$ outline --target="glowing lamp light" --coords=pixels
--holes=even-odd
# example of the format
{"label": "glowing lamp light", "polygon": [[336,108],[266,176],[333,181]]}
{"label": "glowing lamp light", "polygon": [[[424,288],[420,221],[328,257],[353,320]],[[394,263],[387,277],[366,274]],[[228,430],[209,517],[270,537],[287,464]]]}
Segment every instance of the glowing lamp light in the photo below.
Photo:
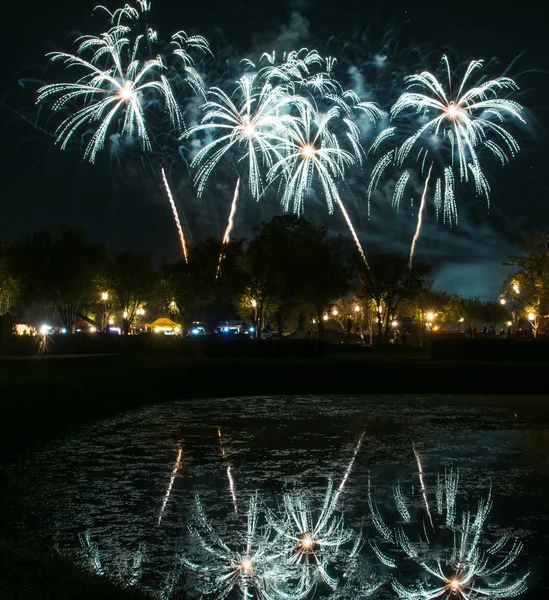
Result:
{"label": "glowing lamp light", "polygon": [[391,322],[392,327],[396,328],[398,326],[398,322],[395,320],[396,321],[392,321],[392,324]]}
{"label": "glowing lamp light", "polygon": [[530,321],[534,321],[535,319],[535,314],[532,312],[531,311],[528,315],[528,320]]}
{"label": "glowing lamp light", "polygon": [[257,301],[254,299],[252,299],[251,302],[251,306],[254,308],[258,307],[257,306]]}
{"label": "glowing lamp light", "polygon": [[323,320],[326,321],[327,321],[329,317],[327,317],[329,316],[325,314],[323,317]]}
{"label": "glowing lamp light", "polygon": [[173,301],[171,301],[169,306],[173,308],[176,306],[176,302],[172,300]]}
{"label": "glowing lamp light", "polygon": [[463,323],[465,319],[462,317],[459,319],[459,323]]}
{"label": "glowing lamp light", "polygon": [[126,319],[127,319],[128,315],[128,311],[124,311],[123,314],[123,318]]}
{"label": "glowing lamp light", "polygon": [[97,328],[93,326],[91,327],[90,328],[90,333],[94,333],[97,332]]}
{"label": "glowing lamp light", "polygon": [[426,314],[426,317],[428,321],[433,321],[435,317],[435,314],[432,312],[430,312]]}
{"label": "glowing lamp light", "polygon": [[114,319],[110,318],[112,319],[109,319],[109,325],[113,325],[114,323]]}
{"label": "glowing lamp light", "polygon": [[380,314],[382,314],[383,310],[383,308],[381,305],[377,307],[377,312]]}
{"label": "glowing lamp light", "polygon": [[461,584],[459,580],[457,579],[452,579],[450,582],[450,588],[453,593],[459,592],[461,589]]}
{"label": "glowing lamp light", "polygon": [[109,293],[107,292],[102,292],[101,295],[101,300],[104,301],[108,301],[109,297]]}
{"label": "glowing lamp light", "polygon": [[42,325],[39,330],[41,335],[47,335],[50,333],[51,327],[48,325]]}
{"label": "glowing lamp light", "polygon": [[433,331],[438,331],[439,329],[439,327],[440,326],[436,325],[433,327]]}
{"label": "glowing lamp light", "polygon": [[358,313],[360,311],[360,307],[359,305],[355,305],[354,310],[354,311]]}
{"label": "glowing lamp light", "polygon": [[337,309],[333,309],[332,311],[332,315],[335,316],[339,315],[338,314],[338,310]]}
{"label": "glowing lamp light", "polygon": [[501,305],[505,305],[506,304],[506,300],[505,298],[501,298],[499,301]]}
{"label": "glowing lamp light", "polygon": [[509,327],[512,325],[512,321],[508,321],[507,324],[508,328]]}
{"label": "glowing lamp light", "polygon": [[516,283],[514,286],[513,284],[513,289],[515,293],[520,294],[520,289],[518,285]]}

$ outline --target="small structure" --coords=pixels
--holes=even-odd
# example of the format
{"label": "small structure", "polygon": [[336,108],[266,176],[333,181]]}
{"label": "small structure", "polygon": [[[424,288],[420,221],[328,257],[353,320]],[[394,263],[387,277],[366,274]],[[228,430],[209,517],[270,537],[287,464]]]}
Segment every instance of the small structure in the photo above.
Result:
{"label": "small structure", "polygon": [[160,318],[153,322],[154,323],[146,324],[145,327],[146,331],[158,334],[171,335],[180,335],[182,331],[181,325],[175,322],[168,318]]}

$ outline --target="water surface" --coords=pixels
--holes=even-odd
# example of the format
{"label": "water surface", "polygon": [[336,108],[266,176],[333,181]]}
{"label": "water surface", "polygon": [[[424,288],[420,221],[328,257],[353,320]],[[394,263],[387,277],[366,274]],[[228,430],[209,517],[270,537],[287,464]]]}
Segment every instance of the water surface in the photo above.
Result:
{"label": "water surface", "polygon": [[[140,585],[162,598],[176,598],[186,586],[211,592],[212,597],[242,597],[243,588],[256,597],[260,586],[265,597],[298,597],[301,589],[311,597],[359,597],[371,585],[373,598],[396,598],[398,589],[390,586],[396,575],[408,589],[419,581],[432,590],[437,577],[422,572],[421,557],[411,557],[395,541],[400,530],[415,544],[424,537],[420,550],[432,561],[441,556],[446,563],[468,513],[477,518],[484,499],[492,499],[475,542],[473,532],[468,539],[483,554],[504,534],[524,546],[502,571],[476,579],[497,587],[501,575],[508,574],[508,582],[519,581],[529,571],[524,598],[545,598],[549,589],[543,571],[549,569],[547,502],[546,498],[549,469],[549,425],[533,411],[523,412],[523,399],[419,395],[365,396],[297,396],[190,400],[154,406],[82,428],[73,436],[52,444],[23,463],[10,468],[7,479],[11,500],[6,500],[4,516],[30,542],[48,543],[87,568],[119,578],[129,585]],[[312,520],[302,528],[313,528],[327,499],[326,526],[316,547],[305,553],[295,517]],[[260,548],[255,572],[238,563],[246,553],[246,534],[249,514],[258,520],[254,541]],[[492,562],[513,552],[504,548],[487,555]],[[232,568],[234,589],[218,582]],[[391,530],[390,539],[384,539],[383,526]],[[452,509],[452,486],[458,486]],[[447,513],[457,513],[450,524]]]}

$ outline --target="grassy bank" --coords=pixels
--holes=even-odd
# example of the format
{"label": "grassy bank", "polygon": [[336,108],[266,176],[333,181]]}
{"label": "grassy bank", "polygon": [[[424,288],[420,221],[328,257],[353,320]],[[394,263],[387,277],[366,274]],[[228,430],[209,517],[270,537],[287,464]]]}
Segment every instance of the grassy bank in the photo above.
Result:
{"label": "grassy bank", "polygon": [[546,389],[546,362],[442,361],[414,355],[338,354],[324,358],[306,358],[297,360],[289,358],[185,358],[169,355],[136,355],[0,360],[0,456],[16,455],[76,426],[119,412],[161,401],[195,397],[221,397],[253,395],[358,393],[516,394],[543,393]]}
{"label": "grassy bank", "polygon": [[0,600],[152,600],[151,596],[136,590],[125,588],[105,578],[85,572],[54,552],[46,549],[29,549],[14,543],[0,541]]}

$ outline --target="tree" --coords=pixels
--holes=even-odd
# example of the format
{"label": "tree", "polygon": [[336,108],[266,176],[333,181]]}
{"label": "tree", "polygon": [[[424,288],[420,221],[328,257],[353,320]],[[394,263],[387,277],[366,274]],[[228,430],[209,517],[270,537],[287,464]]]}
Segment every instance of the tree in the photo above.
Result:
{"label": "tree", "polygon": [[280,336],[292,315],[297,316],[298,331],[303,332],[307,312],[316,316],[319,323],[319,338],[323,335],[323,316],[325,311],[335,300],[348,292],[350,281],[350,268],[346,261],[347,246],[343,237],[329,237],[327,230],[301,217],[292,214],[275,217],[271,221],[262,223],[255,238],[249,245],[247,253],[250,266],[248,287],[260,302],[262,314],[270,312],[277,324]]}
{"label": "tree", "polygon": [[100,271],[105,261],[104,248],[98,244],[88,243],[84,231],[63,227],[56,231],[45,230],[26,237],[22,243],[13,247],[12,254],[14,267],[22,275],[23,294],[27,302],[36,302],[56,309],[64,326],[74,333],[74,322],[81,307],[95,299],[94,279]]}
{"label": "tree", "polygon": [[0,315],[13,311],[18,304],[22,293],[22,283],[21,278],[14,269],[9,259],[9,255],[0,255]]}
{"label": "tree", "polygon": [[[188,262],[182,261],[164,268],[164,277],[170,294],[174,299],[180,313],[188,326],[194,321],[199,321],[206,324],[208,330],[212,331],[223,309],[228,307],[243,285],[241,268],[239,266],[239,258],[242,252],[242,243],[238,241],[233,241],[223,245],[217,239],[208,239],[190,247],[188,253]],[[224,257],[218,272],[219,258],[222,252]]]}
{"label": "tree", "polygon": [[462,316],[461,304],[458,296],[442,291],[433,290],[430,286],[419,291],[416,295],[406,302],[410,315],[419,325],[419,335],[420,345],[423,345],[423,337],[427,324],[435,320],[439,323],[444,324],[458,321]]}
{"label": "tree", "polygon": [[414,298],[428,287],[431,268],[417,261],[410,266],[408,257],[402,254],[373,253],[368,258],[368,266],[362,260],[357,260],[357,267],[359,278],[359,293],[363,298],[365,302],[374,301],[377,308],[378,341],[388,342],[391,325],[397,315],[398,309],[402,302]]}
{"label": "tree", "polygon": [[112,258],[107,267],[106,271],[108,286],[112,291],[123,319],[123,333],[127,335],[139,309],[143,306],[154,292],[158,281],[158,277],[149,260],[146,256],[128,251]]}
{"label": "tree", "polygon": [[537,335],[541,317],[546,313],[549,306],[549,234],[544,232],[535,234],[523,247],[524,255],[520,256],[510,256],[504,265],[514,267],[518,269],[503,281],[504,287],[499,293],[512,299],[519,315],[529,320],[535,337]]}

